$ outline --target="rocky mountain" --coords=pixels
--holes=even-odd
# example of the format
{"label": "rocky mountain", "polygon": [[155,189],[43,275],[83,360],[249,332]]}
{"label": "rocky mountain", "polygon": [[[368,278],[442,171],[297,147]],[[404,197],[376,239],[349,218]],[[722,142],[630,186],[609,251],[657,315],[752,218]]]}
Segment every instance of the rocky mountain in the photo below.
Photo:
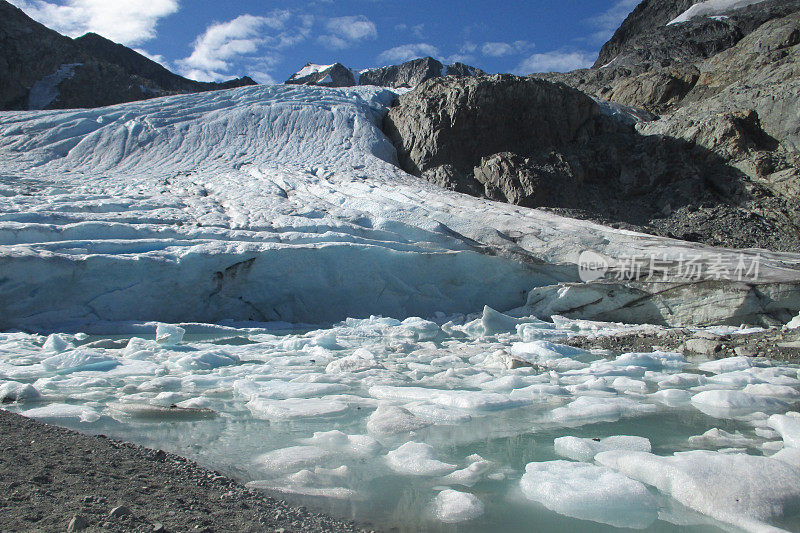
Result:
{"label": "rocky mountain", "polygon": [[603,49],[595,67],[563,74],[537,74],[525,79],[509,77],[429,81],[400,98],[386,119],[385,130],[397,147],[401,166],[411,173],[458,191],[532,207],[547,207],[565,214],[662,235],[733,247],[758,247],[795,251],[800,249],[800,70],[800,1],[717,2],[712,5],[731,8],[721,14],[689,1],[646,0],[637,7]]}
{"label": "rocky mountain", "polygon": [[302,69],[288,79],[285,83],[289,84],[310,85],[317,85],[333,87],[345,87],[361,85],[369,85],[398,88],[404,87],[408,88],[414,87],[427,80],[444,76],[463,77],[472,77],[486,74],[479,69],[460,63],[447,66],[430,57],[410,61],[397,65],[359,71],[350,69],[339,63],[331,65],[317,65],[309,63]]}
{"label": "rocky mountain", "polygon": [[128,48],[91,33],[75,39],[64,36],[34,21],[22,11],[4,0],[0,0],[0,109],[9,110],[73,108],[97,107],[167,95],[222,89],[255,84],[249,77],[222,83],[204,83],[186,79],[171,72],[157,63]]}

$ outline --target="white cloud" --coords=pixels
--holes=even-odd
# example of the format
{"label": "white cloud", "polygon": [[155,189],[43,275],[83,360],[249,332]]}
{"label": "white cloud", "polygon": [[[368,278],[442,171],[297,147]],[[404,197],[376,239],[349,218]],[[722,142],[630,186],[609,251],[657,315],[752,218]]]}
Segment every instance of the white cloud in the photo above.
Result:
{"label": "white cloud", "polygon": [[485,56],[496,57],[500,57],[523,53],[534,47],[533,43],[526,41],[519,40],[512,43],[500,42],[486,42],[481,48],[481,53]]}
{"label": "white cloud", "polygon": [[590,67],[593,63],[595,58],[593,54],[583,51],[553,51],[549,52],[533,54],[526,59],[517,67],[516,72],[521,75],[525,75],[533,73],[550,72],[565,72],[578,69]]}
{"label": "white cloud", "polygon": [[439,55],[439,50],[434,46],[427,43],[416,43],[403,45],[392,48],[381,53],[378,57],[378,61],[384,63],[395,63],[404,62],[413,59],[430,56],[435,57]]}
{"label": "white cloud", "polygon": [[595,27],[597,31],[590,36],[590,40],[596,43],[601,44],[610,39],[613,34],[623,21],[637,5],[641,3],[641,0],[618,0],[611,8],[597,16],[586,20],[591,26]]}
{"label": "white cloud", "polygon": [[378,34],[376,25],[366,17],[362,15],[348,16],[333,18],[326,23],[327,34],[322,35],[318,38],[318,42],[329,48],[336,49],[342,49],[347,48],[362,41],[377,38]]}
{"label": "white cloud", "polygon": [[[277,11],[268,16],[243,15],[227,22],[211,24],[194,42],[194,48],[190,56],[177,62],[180,71],[184,76],[201,81],[220,81],[240,74],[239,72],[231,73],[233,66],[241,61],[245,64],[241,69],[250,72],[257,78],[268,81],[272,79],[268,72],[278,64],[281,58],[277,51],[288,48],[308,38],[313,21],[312,17],[294,17],[289,11]],[[262,50],[269,46],[268,53]]]}
{"label": "white cloud", "polygon": [[163,66],[168,69],[171,68],[168,61],[163,55],[157,54],[152,54],[140,48],[136,48],[134,51]]}
{"label": "white cloud", "polygon": [[160,19],[179,11],[179,0],[67,0],[62,5],[41,0],[10,0],[13,4],[22,9],[30,16],[41,23],[61,33],[74,37],[90,32],[99,34],[113,41],[127,45],[136,45],[152,39],[156,36],[156,27]]}

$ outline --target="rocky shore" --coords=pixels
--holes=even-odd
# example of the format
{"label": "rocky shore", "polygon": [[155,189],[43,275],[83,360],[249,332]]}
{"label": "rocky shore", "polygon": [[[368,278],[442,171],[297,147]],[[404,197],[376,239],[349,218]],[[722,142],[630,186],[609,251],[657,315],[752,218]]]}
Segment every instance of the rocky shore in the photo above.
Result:
{"label": "rocky shore", "polygon": [[0,489],[0,528],[3,532],[40,531],[178,532],[185,531],[219,532],[342,532],[363,531],[356,525],[314,513],[266,496],[224,476],[207,470],[184,458],[99,436],[88,436],[61,428],[47,425],[4,411],[0,411]]}
{"label": "rocky shore", "polygon": [[622,353],[658,350],[684,353],[688,358],[697,357],[717,359],[740,356],[745,357],[765,357],[779,361],[794,363],[800,362],[800,329],[786,330],[771,328],[763,330],[748,332],[744,329],[741,333],[731,334],[715,334],[706,330],[698,331],[687,329],[668,329],[603,336],[575,337],[564,343],[584,349],[600,348]]}

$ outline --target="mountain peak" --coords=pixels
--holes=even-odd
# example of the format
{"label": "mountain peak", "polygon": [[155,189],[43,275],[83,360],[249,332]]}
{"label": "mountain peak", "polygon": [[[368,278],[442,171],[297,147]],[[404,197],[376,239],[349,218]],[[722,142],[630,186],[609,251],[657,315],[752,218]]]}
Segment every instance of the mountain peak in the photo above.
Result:
{"label": "mountain peak", "polygon": [[286,84],[319,85],[333,87],[345,87],[361,85],[372,85],[398,88],[403,87],[414,87],[429,79],[446,76],[468,77],[486,74],[479,69],[460,63],[445,65],[431,56],[411,60],[398,65],[392,65],[379,68],[367,69],[359,71],[348,68],[338,62],[331,65],[323,65],[308,63],[299,71],[293,75],[285,82]]}

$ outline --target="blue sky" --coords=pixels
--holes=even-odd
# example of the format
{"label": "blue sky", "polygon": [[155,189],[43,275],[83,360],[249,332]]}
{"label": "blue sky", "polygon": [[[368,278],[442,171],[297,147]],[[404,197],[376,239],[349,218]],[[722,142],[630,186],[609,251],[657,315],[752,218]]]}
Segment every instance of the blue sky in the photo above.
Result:
{"label": "blue sky", "polygon": [[266,1],[252,0],[10,0],[35,19],[56,30],[74,37],[92,31],[138,50],[184,76],[204,81],[218,81],[247,74],[262,83],[282,82],[308,62],[327,64],[337,61],[358,69],[398,63],[412,58],[430,55],[446,62],[462,61],[491,73],[508,72],[523,74],[540,71],[569,70],[593,64],[600,47],[640,0],[579,0],[511,1],[351,0]]}

